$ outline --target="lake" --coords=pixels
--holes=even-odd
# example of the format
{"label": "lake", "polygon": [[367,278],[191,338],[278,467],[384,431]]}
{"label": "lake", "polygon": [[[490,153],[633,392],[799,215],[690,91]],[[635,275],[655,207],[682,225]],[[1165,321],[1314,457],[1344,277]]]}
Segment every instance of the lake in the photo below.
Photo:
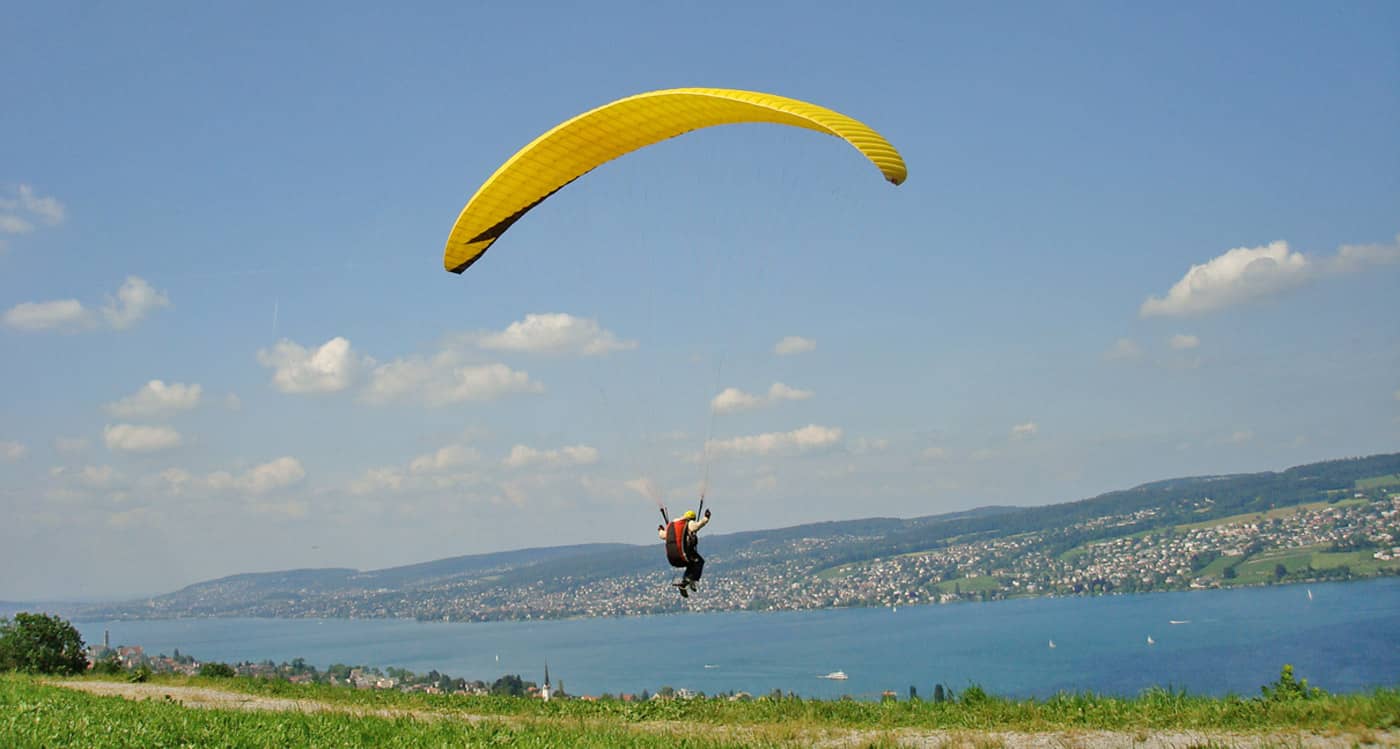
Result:
{"label": "lake", "polygon": [[[87,643],[100,643],[107,629],[113,644],[141,644],[149,654],[178,650],[204,660],[281,662],[300,657],[322,669],[333,663],[428,670],[489,682],[506,673],[541,682],[547,660],[552,682],[574,695],[654,691],[663,685],[707,692],[747,691],[757,696],[779,688],[806,697],[875,699],[888,688],[904,699],[911,684],[927,699],[936,682],[960,690],[975,682],[995,695],[1042,698],[1058,691],[1088,691],[1129,696],[1156,684],[1199,694],[1254,696],[1290,662],[1299,677],[1332,692],[1400,685],[1400,578],[1353,582],[1080,598],[1053,598],[906,607],[763,613],[745,612],[526,622],[432,623],[403,620],[313,620],[225,619],[75,622]],[[848,675],[846,682],[818,678],[838,669]]]}

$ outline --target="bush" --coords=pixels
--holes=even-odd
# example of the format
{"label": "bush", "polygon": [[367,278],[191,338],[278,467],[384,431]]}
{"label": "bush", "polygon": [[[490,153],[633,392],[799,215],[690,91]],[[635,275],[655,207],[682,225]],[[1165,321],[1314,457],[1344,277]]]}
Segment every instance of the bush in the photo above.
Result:
{"label": "bush", "polygon": [[96,674],[107,675],[113,675],[122,673],[123,669],[120,660],[115,652],[109,652],[94,663],[92,671]]}
{"label": "bush", "polygon": [[1282,668],[1280,678],[1273,683],[1260,688],[1266,701],[1282,702],[1319,698],[1325,695],[1324,691],[1317,687],[1310,687],[1306,679],[1295,680],[1292,664],[1285,664]]}
{"label": "bush", "polygon": [[16,670],[29,673],[72,675],[84,672],[88,666],[84,644],[78,631],[68,622],[56,616],[19,612],[12,621],[0,618],[0,670]]}
{"label": "bush", "polygon": [[209,662],[201,665],[197,674],[202,677],[229,678],[236,676],[235,668],[225,663],[219,662]]}

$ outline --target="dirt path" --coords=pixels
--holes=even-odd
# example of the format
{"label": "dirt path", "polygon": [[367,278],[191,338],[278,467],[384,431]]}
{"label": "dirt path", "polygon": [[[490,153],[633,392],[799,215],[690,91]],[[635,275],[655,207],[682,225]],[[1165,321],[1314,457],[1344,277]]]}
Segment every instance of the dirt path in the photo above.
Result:
{"label": "dirt path", "polygon": [[[906,729],[883,731],[816,728],[784,736],[796,746],[853,749],[881,741],[918,749],[1116,749],[1123,746],[1138,749],[1191,749],[1201,747],[1238,747],[1242,749],[1350,749],[1354,747],[1400,747],[1400,730],[1324,733],[1297,731],[1262,733],[1179,730],[1117,732],[1086,730],[1037,732]],[[335,712],[353,715],[428,720],[492,721],[510,723],[547,722],[551,719],[407,709],[376,709],[306,700],[258,696],[203,687],[139,683],[80,681],[50,681],[52,685],[103,695],[138,700],[173,700],[187,707],[269,711]],[[683,737],[687,734],[740,741],[753,737],[753,731],[740,727],[658,721],[635,725],[638,730]],[[778,738],[766,733],[762,741],[771,742]]]}

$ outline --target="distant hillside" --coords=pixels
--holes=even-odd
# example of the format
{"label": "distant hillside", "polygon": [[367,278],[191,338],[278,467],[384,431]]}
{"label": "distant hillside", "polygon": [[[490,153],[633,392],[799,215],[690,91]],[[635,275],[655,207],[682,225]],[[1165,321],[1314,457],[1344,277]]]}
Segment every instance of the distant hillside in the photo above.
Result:
{"label": "distant hillside", "polygon": [[[245,573],[193,584],[172,593],[157,597],[143,607],[182,612],[186,615],[212,615],[242,607],[276,601],[294,601],[321,595],[426,587],[466,576],[496,574],[518,568],[524,568],[562,558],[603,555],[626,546],[619,544],[583,544],[579,545],[516,550],[476,555],[466,555],[410,565],[364,572],[347,568],[302,569],[261,573]],[[95,606],[93,611],[129,612],[132,606]]]}
{"label": "distant hillside", "polygon": [[[1390,564],[1372,564],[1366,550],[1400,534],[1398,513],[1384,509],[1393,475],[1400,474],[1399,453],[1310,464],[1273,472],[1160,480],[1074,502],[1034,507],[985,507],[970,511],[912,518],[879,518],[811,523],[779,529],[704,535],[702,546],[716,598],[691,604],[719,609],[792,607],[783,590],[800,587],[810,595],[804,606],[851,605],[884,599],[871,591],[891,589],[872,570],[900,567],[894,560],[919,555],[921,573],[901,578],[907,600],[1014,594],[1039,587],[1035,576],[1073,575],[1062,569],[1066,552],[1080,554],[1095,543],[1154,532],[1170,539],[1185,525],[1313,503],[1363,502],[1344,519],[1334,513],[1327,522],[1337,527],[1325,564],[1340,567],[1315,574],[1387,574]],[[675,609],[660,584],[673,572],[661,562],[656,545],[586,544],[463,556],[382,570],[313,569],[237,575],[200,583],[151,600],[87,608],[85,617],[272,616],[409,616],[424,619],[489,619],[642,613]],[[1195,586],[1263,551],[1261,540],[1232,562],[1206,567],[1226,550],[1197,554],[1177,565],[1195,569]],[[1132,590],[1160,585],[1184,587],[1189,576],[1164,573],[1125,581]],[[809,581],[850,575],[854,569],[866,571],[829,591]],[[1014,576],[996,571],[1019,569],[1028,587],[1006,589]],[[1113,583],[1100,579],[1091,588],[1106,591]]]}

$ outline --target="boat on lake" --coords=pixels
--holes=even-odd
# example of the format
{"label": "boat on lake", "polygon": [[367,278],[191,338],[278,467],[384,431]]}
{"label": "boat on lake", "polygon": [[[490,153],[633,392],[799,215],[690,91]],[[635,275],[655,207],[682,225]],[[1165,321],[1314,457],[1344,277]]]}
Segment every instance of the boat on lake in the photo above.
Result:
{"label": "boat on lake", "polygon": [[819,677],[820,678],[834,680],[845,680],[849,677],[842,671],[835,671]]}

